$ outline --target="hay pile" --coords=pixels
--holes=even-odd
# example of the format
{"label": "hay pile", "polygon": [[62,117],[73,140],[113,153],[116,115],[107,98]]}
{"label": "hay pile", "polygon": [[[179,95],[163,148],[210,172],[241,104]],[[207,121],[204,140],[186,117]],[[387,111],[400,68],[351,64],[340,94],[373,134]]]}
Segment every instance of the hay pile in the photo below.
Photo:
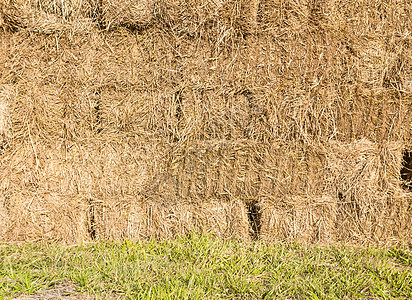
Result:
{"label": "hay pile", "polygon": [[89,239],[166,238],[194,231],[208,232],[227,238],[299,241],[311,243],[342,242],[360,244],[411,243],[411,192],[402,178],[412,145],[411,50],[411,24],[407,2],[390,0],[382,4],[375,1],[302,1],[185,0],[75,1],[17,0],[0,5],[0,83],[2,87],[0,95],[0,118],[7,146],[1,151],[0,239],[5,241],[47,239],[71,243]]}

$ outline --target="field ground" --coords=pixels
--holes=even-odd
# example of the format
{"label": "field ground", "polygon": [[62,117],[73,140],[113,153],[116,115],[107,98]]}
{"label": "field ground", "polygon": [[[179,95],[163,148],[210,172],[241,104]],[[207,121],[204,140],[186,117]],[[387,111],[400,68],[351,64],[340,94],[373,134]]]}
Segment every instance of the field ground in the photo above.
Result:
{"label": "field ground", "polygon": [[225,241],[208,236],[192,236],[161,242],[154,241],[140,242],[96,242],[83,245],[69,246],[48,243],[28,244],[5,244],[0,247],[0,298],[33,299],[93,299],[97,298],[110,299],[124,298],[137,299],[386,299],[412,299],[412,252],[405,248],[356,248],[342,245],[309,247],[298,244],[264,244],[259,242],[249,243],[234,241]]}

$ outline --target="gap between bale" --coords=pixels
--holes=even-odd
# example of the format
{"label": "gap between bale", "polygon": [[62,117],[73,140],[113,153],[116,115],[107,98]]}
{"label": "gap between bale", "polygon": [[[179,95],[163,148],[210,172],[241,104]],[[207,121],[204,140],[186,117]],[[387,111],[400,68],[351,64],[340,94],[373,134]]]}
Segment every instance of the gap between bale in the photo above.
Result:
{"label": "gap between bale", "polygon": [[247,213],[249,222],[250,230],[250,235],[253,241],[254,240],[259,240],[261,232],[262,224],[262,211],[261,206],[258,201],[249,201],[247,204]]}
{"label": "gap between bale", "polygon": [[412,151],[410,150],[404,150],[403,152],[401,173],[401,177],[403,181],[403,185],[402,183],[403,188],[412,192]]}
{"label": "gap between bale", "polygon": [[87,201],[87,229],[91,239],[94,240],[96,239],[96,208],[91,198],[88,198]]}

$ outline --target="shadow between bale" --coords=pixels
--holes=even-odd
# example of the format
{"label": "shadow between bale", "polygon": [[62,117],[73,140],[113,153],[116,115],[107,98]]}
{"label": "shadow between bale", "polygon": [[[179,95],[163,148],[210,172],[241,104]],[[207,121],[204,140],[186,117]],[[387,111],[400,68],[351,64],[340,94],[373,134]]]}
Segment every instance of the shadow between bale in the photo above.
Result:
{"label": "shadow between bale", "polygon": [[247,203],[247,212],[250,229],[250,235],[253,241],[254,240],[258,240],[260,237],[261,230],[262,226],[262,210],[260,205],[258,201],[254,200]]}
{"label": "shadow between bale", "polygon": [[404,150],[403,153],[402,163],[402,167],[400,173],[402,181],[403,179],[402,187],[407,190],[412,192],[412,151],[410,150]]}

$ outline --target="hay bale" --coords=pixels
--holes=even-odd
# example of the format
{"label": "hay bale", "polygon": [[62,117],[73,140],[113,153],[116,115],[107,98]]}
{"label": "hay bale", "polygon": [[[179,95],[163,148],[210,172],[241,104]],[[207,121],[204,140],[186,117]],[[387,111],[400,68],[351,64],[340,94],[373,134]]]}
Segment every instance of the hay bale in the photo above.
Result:
{"label": "hay bale", "polygon": [[156,6],[156,23],[161,24],[160,29],[166,29],[174,35],[178,37],[189,39],[204,39],[206,40],[212,37],[217,32],[212,32],[217,29],[217,23],[218,13],[221,6],[221,1],[205,0],[198,1],[192,0],[174,0],[170,1],[160,1]]}
{"label": "hay bale", "polygon": [[[409,240],[411,216],[410,209],[411,201],[410,192],[401,188],[401,174],[403,147],[400,143],[388,143],[379,145],[368,140],[364,139],[350,143],[333,142],[325,146],[323,151],[326,164],[317,181],[312,183],[319,182],[320,189],[310,189],[308,184],[302,189],[287,192],[286,187],[283,192],[284,196],[277,198],[269,193],[261,202],[262,210],[262,239],[267,240],[274,240],[278,239],[290,241],[297,240],[309,243],[327,243],[336,241],[354,244],[388,244],[405,243]],[[305,177],[308,182],[313,181],[315,174],[307,173]],[[308,164],[314,167],[314,162]],[[285,182],[288,187],[292,184]],[[306,191],[306,195],[299,194]],[[297,178],[298,174],[292,176]]]}
{"label": "hay bale", "polygon": [[170,184],[175,194],[182,198],[201,199],[206,199],[213,198],[222,199],[230,202],[234,199],[254,199],[258,196],[262,182],[262,177],[259,173],[263,171],[264,166],[264,162],[261,157],[263,156],[263,145],[246,140],[233,142],[224,141],[202,142],[193,142],[186,147],[176,148],[171,154],[168,164],[168,172],[171,179]]}
{"label": "hay bale", "polygon": [[90,34],[93,30],[94,25],[90,15],[91,7],[89,6],[87,1],[77,0],[36,0],[26,11],[28,22],[28,30],[32,32],[49,35],[50,34],[66,32],[81,34]]}
{"label": "hay bale", "polygon": [[7,219],[0,231],[4,232],[2,241],[18,241],[51,240],[72,243],[76,243],[87,238],[86,223],[86,209],[81,200],[74,194],[64,193],[60,185],[63,181],[56,181],[56,177],[47,170],[48,165],[54,173],[63,172],[61,165],[52,158],[60,148],[50,149],[39,144],[34,138],[26,144],[13,143],[13,148],[4,152],[2,156],[2,175],[0,179],[2,187],[0,200],[7,213]]}
{"label": "hay bale", "polygon": [[37,0],[33,1],[21,0],[8,0],[0,5],[0,29],[16,32],[21,29],[26,29],[31,32],[46,34],[51,34],[66,31],[88,33],[92,28],[92,20],[90,19],[91,9],[89,2],[81,0]]}
{"label": "hay bale", "polygon": [[1,229],[3,233],[1,237],[1,241],[55,241],[72,244],[87,240],[86,219],[85,207],[82,202],[74,197],[63,196],[52,193],[43,193],[39,194],[35,192],[29,191],[20,192],[16,191],[8,191],[11,195],[8,201],[7,218]]}
{"label": "hay bale", "polygon": [[54,15],[66,21],[72,21],[78,18],[91,18],[96,5],[92,0],[35,0],[30,2],[32,10],[33,8],[33,13],[39,14],[39,12],[49,15]]}
{"label": "hay bale", "polygon": [[134,239],[138,240],[151,238],[160,239],[172,238],[185,235],[194,232],[211,234],[221,238],[230,239],[234,238],[247,240],[249,231],[246,213],[244,205],[239,201],[230,203],[222,201],[210,200],[199,203],[195,203],[187,201],[172,201],[168,200],[132,198],[131,197],[120,199],[110,199],[98,200],[93,203],[95,212],[96,229],[96,238],[105,240]]}
{"label": "hay bale", "polygon": [[278,200],[277,202],[262,202],[262,229],[261,236],[263,240],[268,241],[279,241],[277,240],[292,242],[296,241],[304,243],[319,243],[323,244],[330,243],[335,241],[335,229],[337,214],[337,199],[324,195],[326,196],[314,197],[293,196]]}
{"label": "hay bale", "polygon": [[[309,242],[335,240],[348,242],[385,241],[408,237],[408,191],[402,191],[399,179],[402,152],[387,146],[393,142],[405,144],[401,148],[409,148],[412,140],[411,130],[409,39],[400,23],[406,24],[405,4],[391,3],[384,7],[367,0],[359,10],[356,3],[315,1],[226,1],[101,1],[81,1],[86,9],[74,0],[50,2],[38,0],[32,7],[27,0],[20,0],[29,8],[30,26],[23,34],[2,34],[1,49],[3,82],[12,82],[19,91],[11,114],[14,149],[5,149],[1,156],[2,214],[8,215],[7,200],[20,191],[29,190],[44,199],[76,198],[85,208],[89,233],[94,230],[95,238],[168,237],[204,227],[220,235],[232,236],[232,224],[246,224],[244,210],[252,209],[253,204],[264,209],[262,229],[281,239],[295,238]],[[94,29],[89,16],[100,20],[104,28],[115,29],[110,32]],[[235,210],[241,211],[242,220],[223,221],[223,215],[233,216]],[[148,29],[138,34],[118,27],[123,27]],[[244,225],[235,225],[242,229],[235,234],[250,236]],[[30,214],[45,224],[53,223],[36,215],[36,210]],[[371,142],[358,143],[363,138]]]}
{"label": "hay bale", "polygon": [[43,239],[62,240],[70,243],[90,239],[88,231],[90,220],[86,219],[89,208],[88,199],[101,195],[107,198],[118,198],[125,194],[137,197],[140,193],[146,179],[143,161],[139,156],[139,146],[128,149],[100,142],[82,145],[62,143],[57,142],[47,145],[40,143],[36,137],[32,136],[27,143],[15,143],[12,151],[6,151],[2,157],[2,175],[0,179],[2,186],[0,207],[11,207],[6,211],[9,217],[7,224],[3,224],[7,229],[3,237],[7,240],[24,240]]}
{"label": "hay bale", "polygon": [[[0,227],[0,231],[4,232],[2,240],[34,240],[38,239],[63,240],[69,243],[93,239],[117,239],[168,238],[193,232],[207,232],[223,238],[249,239],[246,210],[243,202],[223,199],[196,201],[179,199],[163,177],[158,165],[160,159],[150,153],[158,153],[160,149],[155,145],[143,145],[132,139],[125,143],[119,141],[105,142],[88,140],[86,144],[71,143],[46,145],[33,136],[27,143],[14,145],[17,150],[7,152],[3,158],[2,187],[2,199],[0,213],[8,215],[7,222]],[[160,179],[159,187],[155,184]]]}
{"label": "hay bale", "polygon": [[332,143],[331,149],[328,153],[328,167],[331,173],[328,184],[338,198],[337,207],[336,239],[340,241],[349,241],[357,243],[403,242],[408,234],[411,214],[408,210],[411,202],[409,192],[401,189],[401,173],[403,146],[398,143],[390,143],[379,145],[363,139],[352,143]]}

